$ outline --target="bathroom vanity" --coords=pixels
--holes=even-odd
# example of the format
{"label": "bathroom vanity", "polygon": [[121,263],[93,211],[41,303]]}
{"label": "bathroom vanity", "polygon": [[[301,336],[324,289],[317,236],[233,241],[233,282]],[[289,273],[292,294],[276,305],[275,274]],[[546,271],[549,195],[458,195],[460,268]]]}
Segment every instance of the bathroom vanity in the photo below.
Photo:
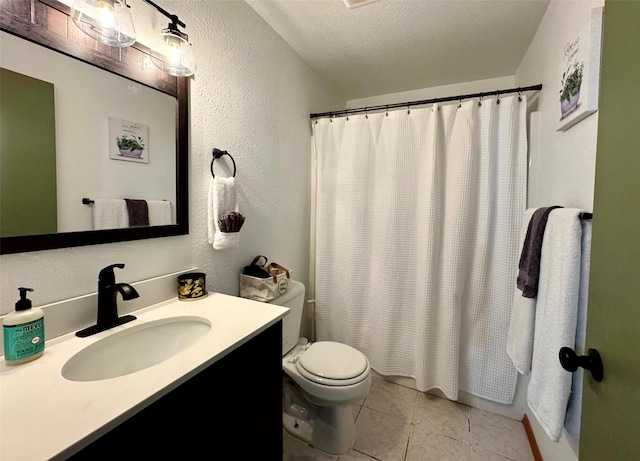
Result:
{"label": "bathroom vanity", "polygon": [[[12,367],[0,363],[1,427],[0,458],[14,461],[56,459],[184,459],[203,456],[207,459],[245,459],[282,460],[282,373],[281,369],[282,319],[288,312],[286,308],[211,292],[208,297],[194,302],[183,302],[173,299],[134,312],[137,320],[87,338],[78,338],[72,333],[47,341],[44,356],[32,362]],[[62,370],[78,352],[88,351],[105,338],[118,341],[128,329],[139,329],[150,323],[167,322],[185,318],[194,318],[210,324],[210,328],[197,342],[154,365],[135,372],[107,378],[72,380],[64,377]]]}

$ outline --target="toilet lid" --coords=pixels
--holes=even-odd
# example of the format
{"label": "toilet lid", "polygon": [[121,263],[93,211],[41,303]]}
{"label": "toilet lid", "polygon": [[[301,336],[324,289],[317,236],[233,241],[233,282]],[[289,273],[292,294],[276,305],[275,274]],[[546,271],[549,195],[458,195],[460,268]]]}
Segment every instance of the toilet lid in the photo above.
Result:
{"label": "toilet lid", "polygon": [[332,380],[338,380],[335,385],[345,385],[352,384],[354,378],[358,377],[364,373],[368,367],[368,362],[365,356],[358,350],[350,346],[340,343],[328,341],[320,341],[312,344],[299,358],[296,365],[306,371],[305,375],[309,378],[322,383]]}

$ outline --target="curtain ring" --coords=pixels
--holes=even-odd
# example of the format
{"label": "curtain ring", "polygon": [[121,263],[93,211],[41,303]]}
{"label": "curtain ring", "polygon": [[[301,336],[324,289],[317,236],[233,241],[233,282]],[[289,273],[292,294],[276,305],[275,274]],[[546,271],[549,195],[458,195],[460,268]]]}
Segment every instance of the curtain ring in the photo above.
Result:
{"label": "curtain ring", "polygon": [[389,107],[387,104],[386,109],[385,116],[389,117],[388,116],[389,114],[388,113],[388,107]]}
{"label": "curtain ring", "polygon": [[367,110],[369,108],[365,107],[365,118],[368,119],[368,115]]}
{"label": "curtain ring", "polygon": [[481,107],[482,106],[482,102],[483,96],[484,95],[480,94],[478,103],[478,107]]}
{"label": "curtain ring", "polygon": [[410,111],[410,105],[411,104],[407,103],[407,113],[409,116],[411,112]]}
{"label": "curtain ring", "polygon": [[500,102],[500,93],[496,93],[496,104],[498,104],[499,106]]}
{"label": "curtain ring", "polygon": [[522,91],[518,91],[518,101],[522,102],[520,101],[522,101],[521,92]]}
{"label": "curtain ring", "polygon": [[459,103],[457,107],[460,108],[462,107],[462,98],[460,98]]}

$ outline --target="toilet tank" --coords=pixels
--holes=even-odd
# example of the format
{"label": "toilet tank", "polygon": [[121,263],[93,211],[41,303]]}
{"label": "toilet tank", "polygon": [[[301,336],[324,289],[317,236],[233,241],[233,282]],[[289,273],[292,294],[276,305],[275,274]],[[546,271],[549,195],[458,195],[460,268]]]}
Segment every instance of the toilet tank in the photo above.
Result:
{"label": "toilet tank", "polygon": [[290,309],[290,312],[283,319],[282,352],[283,356],[291,350],[298,342],[300,335],[300,330],[305,294],[305,286],[300,282],[291,279],[289,282],[289,288],[287,292],[269,302],[272,304],[279,305]]}

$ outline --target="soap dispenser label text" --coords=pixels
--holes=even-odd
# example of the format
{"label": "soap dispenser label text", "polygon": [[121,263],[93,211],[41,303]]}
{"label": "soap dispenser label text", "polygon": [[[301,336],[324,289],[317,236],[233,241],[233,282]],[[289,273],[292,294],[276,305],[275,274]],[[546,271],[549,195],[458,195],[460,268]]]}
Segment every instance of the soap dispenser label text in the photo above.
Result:
{"label": "soap dispenser label text", "polygon": [[28,357],[34,354],[38,353],[44,349],[44,319],[42,318],[25,324],[13,326],[3,326],[5,360],[16,360]]}

